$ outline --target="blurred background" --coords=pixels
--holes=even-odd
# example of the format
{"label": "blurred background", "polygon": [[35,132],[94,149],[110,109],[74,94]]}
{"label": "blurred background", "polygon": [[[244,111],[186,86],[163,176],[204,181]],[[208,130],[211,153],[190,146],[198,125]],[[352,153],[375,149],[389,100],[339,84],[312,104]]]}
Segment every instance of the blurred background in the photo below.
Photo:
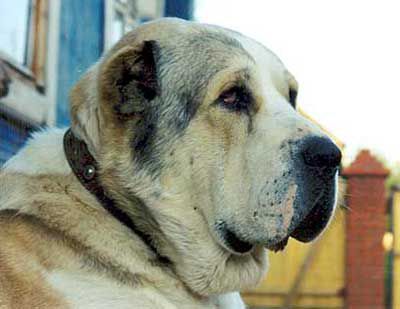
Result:
{"label": "blurred background", "polygon": [[400,105],[397,101],[400,66],[399,17],[400,2],[396,1],[321,0],[246,0],[0,0],[0,166],[21,147],[32,132],[46,126],[69,126],[68,92],[71,87],[88,67],[92,64],[124,34],[140,23],[165,16],[171,16],[229,27],[258,40],[278,55],[301,84],[298,99],[299,111],[318,125],[332,137],[344,152],[339,208],[333,221],[325,234],[312,244],[305,245],[292,240],[284,253],[271,254],[271,270],[258,288],[243,293],[246,303],[253,308],[400,308],[400,140],[398,133]]}

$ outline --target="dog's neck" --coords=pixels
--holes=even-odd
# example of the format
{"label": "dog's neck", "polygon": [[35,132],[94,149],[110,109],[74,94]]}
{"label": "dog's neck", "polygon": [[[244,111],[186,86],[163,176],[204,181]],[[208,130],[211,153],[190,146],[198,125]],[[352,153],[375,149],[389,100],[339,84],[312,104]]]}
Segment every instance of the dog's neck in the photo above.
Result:
{"label": "dog's neck", "polygon": [[140,237],[145,244],[157,255],[160,262],[169,263],[169,259],[161,255],[154,246],[150,235],[144,232],[138,228],[129,215],[120,208],[118,206],[114,199],[113,199],[107,195],[102,185],[98,176],[98,164],[89,151],[85,142],[75,136],[71,129],[68,129],[64,135],[63,143],[64,147],[64,151],[68,162],[73,172],[80,182],[90,193],[94,195],[102,206],[116,219],[122,224],[126,226],[134,233]]}

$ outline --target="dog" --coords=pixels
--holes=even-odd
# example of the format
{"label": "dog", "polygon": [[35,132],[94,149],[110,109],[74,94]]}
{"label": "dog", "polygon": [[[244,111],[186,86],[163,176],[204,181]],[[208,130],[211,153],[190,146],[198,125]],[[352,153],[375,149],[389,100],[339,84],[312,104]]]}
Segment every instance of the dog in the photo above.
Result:
{"label": "dog", "polygon": [[338,169],[342,155],[336,145],[313,124],[296,112],[297,82],[275,55],[261,44],[239,33],[220,27],[175,19],[162,19],[141,25],[126,35],[94,65],[89,69],[71,91],[71,129],[47,129],[34,134],[25,147],[4,165],[0,178],[0,308],[245,308],[238,291],[255,286],[264,276],[268,267],[267,250],[283,250],[290,236],[305,243],[315,239],[329,223],[336,204]]}

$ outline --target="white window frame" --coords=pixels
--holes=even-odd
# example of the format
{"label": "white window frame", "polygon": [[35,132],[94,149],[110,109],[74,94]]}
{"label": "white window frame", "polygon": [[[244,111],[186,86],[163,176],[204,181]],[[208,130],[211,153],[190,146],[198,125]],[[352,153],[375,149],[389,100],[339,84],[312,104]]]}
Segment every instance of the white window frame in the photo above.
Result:
{"label": "white window frame", "polygon": [[113,29],[112,27],[115,14],[118,13],[122,15],[124,19],[124,24],[129,24],[132,28],[140,23],[142,17],[153,19],[159,18],[163,16],[165,0],[135,0],[136,4],[137,12],[137,16],[131,16],[129,10],[127,10],[125,5],[116,0],[105,0],[105,6],[104,39],[104,51],[108,50],[113,46],[112,37],[113,37],[112,33]]}
{"label": "white window frame", "polygon": [[[18,63],[0,51],[0,58],[5,64],[11,80],[7,96],[0,98],[0,111],[7,113],[23,121],[33,125],[54,125],[56,118],[56,107],[58,59],[59,35],[59,21],[61,0],[47,0],[47,25],[44,30],[46,37],[45,44],[37,47],[42,61],[36,75],[28,68]],[[40,16],[40,18],[46,18],[46,16]],[[32,42],[27,43],[32,45]]]}

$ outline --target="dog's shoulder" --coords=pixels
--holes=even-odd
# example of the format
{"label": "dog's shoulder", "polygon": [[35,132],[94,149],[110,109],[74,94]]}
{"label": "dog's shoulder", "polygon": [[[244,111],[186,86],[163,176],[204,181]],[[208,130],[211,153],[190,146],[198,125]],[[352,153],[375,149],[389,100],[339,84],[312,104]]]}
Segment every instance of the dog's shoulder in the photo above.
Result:
{"label": "dog's shoulder", "polygon": [[63,300],[60,294],[51,287],[45,280],[44,275],[46,268],[51,266],[46,264],[46,260],[40,254],[41,245],[39,241],[44,235],[33,217],[24,215],[19,215],[17,210],[0,210],[0,217],[0,308],[38,308],[42,307],[63,308],[67,308],[67,304]]}
{"label": "dog's shoulder", "polygon": [[154,288],[139,282],[135,287],[128,285],[122,285],[111,278],[83,268],[79,272],[73,269],[79,267],[71,265],[75,263],[76,256],[61,242],[70,241],[57,239],[57,235],[49,231],[49,227],[37,217],[15,210],[6,209],[0,212],[0,308],[106,308],[158,308],[173,309],[177,308]]}

